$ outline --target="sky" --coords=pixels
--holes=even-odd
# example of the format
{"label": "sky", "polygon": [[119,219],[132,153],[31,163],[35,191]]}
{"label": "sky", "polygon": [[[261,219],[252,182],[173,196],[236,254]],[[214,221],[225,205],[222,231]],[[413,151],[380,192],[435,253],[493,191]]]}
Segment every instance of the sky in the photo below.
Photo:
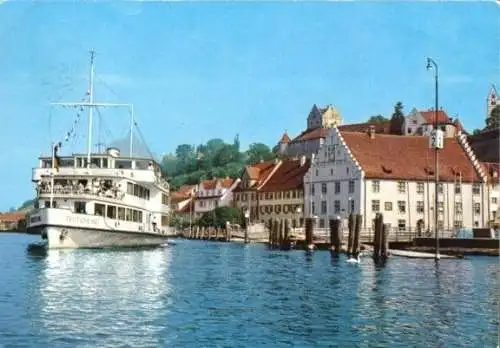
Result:
{"label": "sky", "polygon": [[[337,108],[346,123],[362,122],[376,113],[389,117],[397,100],[403,102],[405,114],[413,108],[424,109],[434,106],[434,73],[426,70],[426,56],[432,57],[439,65],[439,103],[453,118],[458,115],[467,130],[483,127],[486,113],[486,96],[492,84],[499,84],[500,21],[498,5],[493,2],[285,2],[151,2],[147,1],[123,2],[103,1],[83,2],[0,0],[0,111],[2,123],[0,127],[0,211],[15,207],[35,195],[31,175],[40,155],[50,153],[50,142],[62,139],[77,116],[75,111],[49,105],[54,101],[80,101],[87,91],[89,70],[89,49],[95,49],[95,100],[105,102],[132,103],[141,133],[151,151],[160,156],[173,151],[179,143],[200,144],[212,138],[220,138],[231,143],[237,133],[243,148],[256,141],[274,146],[285,129],[293,137],[306,128],[306,118],[313,104],[323,106],[330,104]],[[128,114],[124,111],[112,110],[96,116],[110,138],[126,135]],[[75,137],[61,152],[85,152],[86,114],[80,119]]]}

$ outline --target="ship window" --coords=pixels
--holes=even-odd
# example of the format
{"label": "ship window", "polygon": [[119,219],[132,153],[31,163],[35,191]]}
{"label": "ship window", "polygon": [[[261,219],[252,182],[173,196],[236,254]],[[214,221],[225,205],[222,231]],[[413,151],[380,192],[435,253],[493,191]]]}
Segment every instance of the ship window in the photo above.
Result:
{"label": "ship window", "polygon": [[137,221],[142,223],[143,221],[143,212],[141,211],[139,211],[138,214],[139,221]]}
{"label": "ship window", "polygon": [[137,222],[138,222],[138,212],[137,210],[133,210],[132,213],[132,221]]}
{"label": "ship window", "polygon": [[126,211],[126,221],[132,221],[132,210],[127,208]]}
{"label": "ship window", "polygon": [[125,208],[119,207],[118,208],[118,218],[119,220],[123,220],[124,222],[125,218]]}
{"label": "ship window", "polygon": [[44,205],[46,207],[44,208],[49,208],[50,206],[50,201],[45,201]]}
{"label": "ship window", "polygon": [[116,207],[111,205],[108,205],[107,208],[107,217],[112,219],[116,219]]}
{"label": "ship window", "polygon": [[101,216],[105,217],[105,205],[97,203],[95,205],[94,211],[94,215]]}
{"label": "ship window", "polygon": [[86,214],[86,204],[87,203],[83,202],[76,201],[74,204],[74,212],[78,214]]}
{"label": "ship window", "polygon": [[127,184],[127,193],[133,195],[134,193],[134,184],[133,184],[129,182]]}
{"label": "ship window", "polygon": [[132,167],[132,163],[131,161],[123,160],[116,160],[115,165],[116,168],[123,169],[131,169]]}

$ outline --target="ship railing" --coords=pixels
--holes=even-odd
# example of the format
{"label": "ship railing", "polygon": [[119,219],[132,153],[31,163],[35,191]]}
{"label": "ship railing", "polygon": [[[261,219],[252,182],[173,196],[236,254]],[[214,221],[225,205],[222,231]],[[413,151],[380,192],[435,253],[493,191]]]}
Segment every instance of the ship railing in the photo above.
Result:
{"label": "ship railing", "polygon": [[[55,185],[53,192],[56,195],[62,195],[75,196],[88,195],[107,198],[122,200],[126,194],[114,188],[104,189],[106,188],[97,188],[95,187],[91,188],[83,187],[85,188],[77,187],[72,187],[59,185]],[[51,194],[51,189],[49,185],[45,187],[41,187],[37,189],[37,195],[39,196],[43,194]]]}

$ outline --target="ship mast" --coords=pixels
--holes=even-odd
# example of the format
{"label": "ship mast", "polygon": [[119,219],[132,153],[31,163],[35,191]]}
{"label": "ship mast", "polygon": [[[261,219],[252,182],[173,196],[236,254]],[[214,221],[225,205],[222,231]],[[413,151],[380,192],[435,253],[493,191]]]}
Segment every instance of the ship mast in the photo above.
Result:
{"label": "ship mast", "polygon": [[129,152],[129,156],[133,157],[133,136],[134,114],[133,104],[107,103],[94,102],[94,67],[95,50],[90,50],[90,65],[88,97],[88,101],[84,102],[55,102],[50,104],[69,107],[89,107],[88,122],[88,133],[87,137],[88,141],[87,148],[87,168],[90,168],[90,161],[92,150],[93,115],[93,109],[97,107],[123,107],[129,109],[130,119],[130,129]]}
{"label": "ship mast", "polygon": [[[89,107],[88,128],[88,135],[87,158],[87,168],[90,168],[91,157],[92,147],[92,131],[93,111],[93,107],[91,106]],[[91,49],[90,54],[90,67],[89,90],[89,104],[93,105],[93,86],[94,80],[94,59],[95,51]]]}

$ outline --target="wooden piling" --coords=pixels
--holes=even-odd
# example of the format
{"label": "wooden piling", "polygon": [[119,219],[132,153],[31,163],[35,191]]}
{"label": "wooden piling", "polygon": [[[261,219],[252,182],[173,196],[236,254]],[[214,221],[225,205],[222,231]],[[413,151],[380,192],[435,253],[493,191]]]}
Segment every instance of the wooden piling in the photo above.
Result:
{"label": "wooden piling", "polygon": [[272,243],[273,227],[273,220],[270,219],[268,222],[268,247],[271,247]]}
{"label": "wooden piling", "polygon": [[332,219],[329,221],[330,233],[330,250],[331,250],[338,254],[340,252],[341,238],[341,226],[340,219],[336,218],[337,219]]}
{"label": "wooden piling", "polygon": [[284,238],[283,242],[282,249],[289,250],[290,248],[290,223],[289,219],[285,219],[284,230]]}
{"label": "wooden piling", "polygon": [[305,221],[305,236],[306,248],[309,250],[314,249],[313,238],[313,219],[311,218],[306,218]]}
{"label": "wooden piling", "polygon": [[385,260],[389,255],[389,236],[390,224],[383,224],[382,241],[381,245],[382,243],[381,258]]}
{"label": "wooden piling", "polygon": [[355,222],[355,218],[354,214],[351,213],[349,216],[348,221],[348,229],[349,233],[348,236],[347,255],[350,256],[352,255],[353,244],[354,240],[354,231],[356,223]]}
{"label": "wooden piling", "polygon": [[362,222],[362,215],[360,214],[356,214],[355,217],[355,225],[354,230],[353,245],[352,254],[355,259],[359,256],[360,246],[360,237]]}

